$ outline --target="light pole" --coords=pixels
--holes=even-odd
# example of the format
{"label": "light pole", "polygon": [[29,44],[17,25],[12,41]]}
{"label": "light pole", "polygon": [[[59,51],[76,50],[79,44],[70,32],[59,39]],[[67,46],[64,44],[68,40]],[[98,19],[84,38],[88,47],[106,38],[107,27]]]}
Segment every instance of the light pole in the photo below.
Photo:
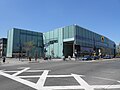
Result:
{"label": "light pole", "polygon": [[19,36],[19,60],[20,62],[21,54],[21,38]]}
{"label": "light pole", "polygon": [[22,48],[21,43],[19,43],[19,62],[21,57],[21,52]]}
{"label": "light pole", "polygon": [[40,51],[40,55],[38,55],[39,49],[39,48],[43,48],[44,47],[40,45],[38,41],[37,40],[37,45],[35,45],[36,50],[35,51],[35,57],[37,61],[37,57],[40,56],[41,56],[41,52]]}
{"label": "light pole", "polygon": [[95,38],[93,38],[94,48],[94,56],[96,56],[96,49],[95,42]]}
{"label": "light pole", "polygon": [[44,39],[43,43],[44,41],[44,60],[46,57],[46,51],[47,53],[46,47],[47,43],[46,45],[46,37],[43,33]]}
{"label": "light pole", "polygon": [[75,57],[74,52],[75,54],[75,41],[73,41],[73,57]]}

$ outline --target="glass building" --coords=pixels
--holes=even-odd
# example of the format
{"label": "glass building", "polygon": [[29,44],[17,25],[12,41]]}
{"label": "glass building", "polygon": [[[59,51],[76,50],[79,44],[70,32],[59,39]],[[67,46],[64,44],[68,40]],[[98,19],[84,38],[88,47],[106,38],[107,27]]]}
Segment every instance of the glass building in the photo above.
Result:
{"label": "glass building", "polygon": [[7,57],[24,57],[28,56],[29,53],[29,56],[34,57],[35,57],[36,54],[38,57],[42,57],[43,55],[43,35],[42,33],[26,30],[16,28],[12,28],[14,29],[8,31],[8,35],[7,48]]}
{"label": "glass building", "polygon": [[7,46],[7,38],[1,38],[0,41],[0,57],[5,56],[6,56]]}
{"label": "glass building", "polygon": [[67,26],[60,28],[44,33],[44,35],[43,35],[45,47],[44,48],[46,51],[45,55],[46,54],[48,56],[57,57],[55,58],[60,57],[60,59],[63,55],[67,57],[70,56],[72,57],[74,52],[77,51],[79,56],[88,55],[99,55],[103,56],[106,55],[110,55],[114,56],[115,55],[115,51],[116,47],[115,43],[108,38],[104,36],[91,31],[81,27],[77,25],[70,25],[72,26]]}

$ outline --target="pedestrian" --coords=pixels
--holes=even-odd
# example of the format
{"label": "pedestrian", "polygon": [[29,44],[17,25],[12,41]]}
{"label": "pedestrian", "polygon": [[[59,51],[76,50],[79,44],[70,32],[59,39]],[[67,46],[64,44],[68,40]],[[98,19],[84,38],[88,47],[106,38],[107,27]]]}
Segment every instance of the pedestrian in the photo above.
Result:
{"label": "pedestrian", "polygon": [[51,54],[49,57],[49,60],[51,60]]}
{"label": "pedestrian", "polygon": [[2,57],[0,57],[0,63],[1,65],[1,61]]}
{"label": "pedestrian", "polygon": [[29,55],[29,61],[31,61],[31,57]]}
{"label": "pedestrian", "polygon": [[66,59],[64,55],[63,57],[63,61],[66,61]]}
{"label": "pedestrian", "polygon": [[35,61],[37,61],[37,54],[35,54]]}
{"label": "pedestrian", "polygon": [[4,64],[6,59],[4,55],[3,57],[2,60],[3,58],[3,62]]}
{"label": "pedestrian", "polygon": [[68,59],[71,60],[71,56],[68,56]]}
{"label": "pedestrian", "polygon": [[75,60],[77,60],[77,53],[76,49],[74,53],[75,56]]}

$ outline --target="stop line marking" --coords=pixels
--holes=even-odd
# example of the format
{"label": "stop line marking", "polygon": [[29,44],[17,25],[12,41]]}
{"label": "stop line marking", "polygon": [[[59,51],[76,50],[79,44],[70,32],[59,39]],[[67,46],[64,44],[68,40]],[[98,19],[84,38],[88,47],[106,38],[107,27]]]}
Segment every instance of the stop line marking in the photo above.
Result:
{"label": "stop line marking", "polygon": [[[29,70],[30,68],[28,67],[24,68],[26,67],[22,68],[21,69],[23,70],[13,71],[8,71],[0,70],[0,75],[4,76],[13,80],[21,83],[28,86],[33,88],[37,90],[51,90],[55,89],[53,90],[58,89],[66,89],[70,90],[68,89],[74,89],[72,90],[77,89],[91,90],[98,89],[118,89],[116,88],[120,89],[120,85],[89,85],[83,78],[82,80],[83,75],[85,77],[84,75],[71,74],[72,75],[48,75],[48,74],[50,70]],[[62,77],[60,78],[65,77],[74,77],[75,79],[79,84],[80,85],[65,86],[44,86],[45,82],[48,77]],[[23,76],[17,76],[20,74],[25,72],[42,72],[42,73],[41,75],[37,75]],[[37,82],[38,83],[34,83],[30,81],[23,79],[26,78],[34,78],[37,77],[39,78]],[[8,72],[15,72],[15,73],[11,75],[6,73]],[[120,82],[120,81],[115,80],[111,79],[107,79],[110,80],[118,82]],[[106,79],[106,78],[95,77],[95,78],[102,79]]]}

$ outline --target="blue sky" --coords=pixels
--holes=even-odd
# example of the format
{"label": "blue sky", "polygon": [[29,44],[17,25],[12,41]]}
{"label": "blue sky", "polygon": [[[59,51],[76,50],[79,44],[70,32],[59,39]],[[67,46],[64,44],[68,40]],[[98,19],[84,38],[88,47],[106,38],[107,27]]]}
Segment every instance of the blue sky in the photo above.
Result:
{"label": "blue sky", "polygon": [[53,29],[57,28],[74,24],[77,24],[83,27],[100,34],[105,36],[116,42],[118,44],[120,41],[120,0],[0,0],[0,37],[7,37],[7,31],[14,27],[19,28],[33,30],[33,31],[46,32]]}

